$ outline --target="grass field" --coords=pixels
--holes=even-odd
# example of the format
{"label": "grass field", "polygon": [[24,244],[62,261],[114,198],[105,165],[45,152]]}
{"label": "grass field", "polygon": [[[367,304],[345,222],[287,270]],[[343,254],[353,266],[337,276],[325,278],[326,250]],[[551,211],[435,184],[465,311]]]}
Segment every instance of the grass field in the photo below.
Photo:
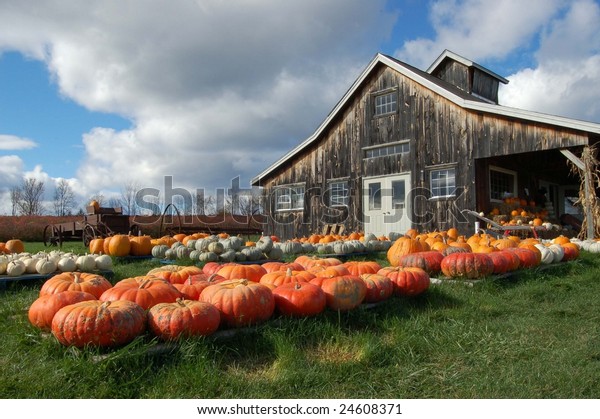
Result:
{"label": "grass field", "polygon": [[[41,283],[13,284],[0,294],[0,397],[6,399],[39,398],[44,399],[99,398],[186,398],[217,399],[328,398],[337,399],[510,398],[597,399],[600,394],[600,257],[582,252],[581,259],[543,270],[535,269],[501,280],[487,280],[471,287],[459,282],[433,286],[423,295],[412,299],[394,298],[374,308],[360,308],[344,313],[329,311],[313,318],[295,319],[274,318],[265,324],[233,334],[185,340],[173,345],[162,345],[148,336],[141,337],[126,347],[110,351],[64,348],[50,335],[39,332],[27,321],[27,309],[37,296]],[[113,281],[147,272],[156,262],[116,262]]]}

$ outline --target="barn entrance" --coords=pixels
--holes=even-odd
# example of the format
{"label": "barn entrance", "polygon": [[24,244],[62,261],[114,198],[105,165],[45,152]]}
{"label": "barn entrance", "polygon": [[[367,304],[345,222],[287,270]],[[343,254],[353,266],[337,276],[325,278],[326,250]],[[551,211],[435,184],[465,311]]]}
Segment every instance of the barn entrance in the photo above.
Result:
{"label": "barn entrance", "polygon": [[367,233],[372,233],[378,236],[388,234],[392,231],[397,232],[403,232],[411,228],[412,224],[409,216],[410,212],[410,204],[407,198],[410,188],[410,174],[407,173],[398,175],[363,178],[363,215],[364,231]]}

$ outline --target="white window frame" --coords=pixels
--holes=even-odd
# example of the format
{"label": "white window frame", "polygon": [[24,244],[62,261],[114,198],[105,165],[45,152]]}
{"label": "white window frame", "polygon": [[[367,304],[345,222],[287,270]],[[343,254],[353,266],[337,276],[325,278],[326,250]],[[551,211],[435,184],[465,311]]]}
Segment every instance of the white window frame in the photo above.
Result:
{"label": "white window frame", "polygon": [[275,190],[275,212],[295,211],[304,210],[304,203],[305,185],[283,185],[277,187]]}
{"label": "white window frame", "polygon": [[[346,207],[349,205],[350,193],[349,188],[349,184],[348,180],[334,180],[329,182],[328,186],[329,196],[329,207]],[[334,194],[334,190],[337,192],[341,191],[345,194]],[[341,185],[341,188],[333,188],[334,185]]]}
{"label": "white window frame", "polygon": [[403,141],[398,141],[375,146],[363,147],[362,149],[364,152],[364,158],[368,159],[371,158],[383,157],[390,156],[406,154],[410,153],[410,140],[401,140]]}
{"label": "white window frame", "polygon": [[[452,198],[456,196],[456,166],[452,165],[453,166],[446,166],[434,167],[430,168],[428,172],[429,178],[429,184],[431,195],[430,199],[441,199]],[[444,179],[452,179],[454,184],[450,185],[446,182],[446,184],[442,186],[433,186],[434,178],[435,173],[445,172],[453,172],[452,178],[448,176]],[[436,195],[433,190],[442,190],[440,189],[452,190],[452,193],[443,195],[440,194]]]}
{"label": "white window frame", "polygon": [[[518,190],[517,175],[516,171],[495,166],[490,165],[488,168],[488,174],[489,196],[490,202],[495,202],[499,203],[503,202],[503,197],[500,197],[500,199],[492,198],[492,191],[491,172],[493,171],[506,174],[513,176],[513,187],[512,196],[516,196]],[[508,192],[510,191],[505,191]]]}
{"label": "white window frame", "polygon": [[[374,93],[373,103],[374,105],[374,116],[376,117],[383,116],[396,113],[398,108],[398,94],[397,89],[388,90]],[[377,102],[381,101],[381,103]]]}

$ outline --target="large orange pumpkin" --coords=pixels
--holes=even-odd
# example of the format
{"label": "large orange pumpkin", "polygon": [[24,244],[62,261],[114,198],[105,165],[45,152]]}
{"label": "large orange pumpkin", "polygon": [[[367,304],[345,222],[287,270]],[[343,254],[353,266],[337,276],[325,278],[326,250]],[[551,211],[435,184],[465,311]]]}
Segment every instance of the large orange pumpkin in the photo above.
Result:
{"label": "large orange pumpkin", "polygon": [[256,264],[241,265],[243,264],[231,264],[229,265],[223,265],[217,272],[217,274],[227,279],[246,279],[250,281],[258,283],[262,277],[264,275],[268,272],[260,265]]}
{"label": "large orange pumpkin", "polygon": [[143,235],[141,236],[133,236],[129,238],[130,244],[130,249],[129,254],[136,256],[146,256],[151,255],[153,245],[152,247],[151,237],[147,235]]}
{"label": "large orange pumpkin", "polygon": [[410,297],[418,295],[426,291],[430,285],[430,277],[423,269],[416,267],[384,267],[377,273],[388,277],[394,283],[394,294],[400,296],[406,296]]}
{"label": "large orange pumpkin", "polygon": [[54,294],[49,294],[38,297],[32,304],[28,311],[28,318],[31,324],[43,330],[51,330],[52,320],[57,311],[68,305],[83,301],[98,299],[93,295],[89,293],[80,291],[64,291]]}
{"label": "large orange pumpkin", "polygon": [[19,239],[10,239],[12,240],[8,240],[5,244],[5,250],[9,253],[23,253],[25,250],[24,243]]}
{"label": "large orange pumpkin", "polygon": [[366,303],[374,303],[383,301],[391,297],[394,291],[394,285],[390,278],[380,274],[374,273],[364,273],[359,276],[365,283],[367,289],[364,301]]}
{"label": "large orange pumpkin", "polygon": [[168,302],[175,302],[177,298],[181,298],[182,294],[171,284],[165,280],[149,276],[139,276],[124,279],[116,283],[115,286],[104,292],[99,299],[101,301],[109,301],[126,300],[134,302],[146,310],[159,303]]}
{"label": "large orange pumpkin", "polygon": [[450,277],[462,277],[472,279],[481,278],[492,274],[494,267],[493,262],[486,253],[454,253],[447,256],[445,256],[441,263],[441,269],[445,276]]}
{"label": "large orange pumpkin", "polygon": [[228,327],[243,327],[263,322],[271,317],[275,308],[273,295],[271,289],[265,285],[245,279],[235,279],[226,281],[206,287],[200,295],[199,300],[213,304],[220,311],[221,317],[221,325]]}
{"label": "large orange pumpkin", "polygon": [[194,300],[187,300],[179,299],[173,303],[160,303],[152,307],[148,313],[148,329],[155,335],[164,340],[174,340],[181,337],[198,336],[208,336],[215,332],[218,328],[220,324],[220,313],[218,309],[210,303]]}
{"label": "large orange pumpkin", "polygon": [[177,283],[173,284],[182,294],[186,299],[197,300],[204,289],[209,286],[225,281],[226,279],[216,274],[207,275],[205,272],[189,276],[183,283]]}
{"label": "large orange pumpkin", "polygon": [[91,273],[73,272],[65,272],[56,275],[48,279],[42,286],[40,292],[40,296],[58,293],[64,291],[83,291],[91,294],[98,298],[107,290],[113,286],[105,277]]}
{"label": "large orange pumpkin", "polygon": [[[365,299],[367,291],[367,287],[365,283],[360,277],[349,275],[343,275],[341,276],[336,276],[323,279],[320,285],[326,296],[327,307],[333,310],[346,311],[358,307]],[[320,279],[316,278],[310,282],[315,284],[315,281]]]}
{"label": "large orange pumpkin", "polygon": [[89,345],[101,347],[111,347],[123,345],[131,341],[145,331],[146,325],[146,313],[140,306],[130,301],[109,301],[103,302],[96,300],[89,300],[80,302],[63,307],[53,317],[51,329],[53,334],[61,344],[69,346],[82,347]]}
{"label": "large orange pumpkin", "polygon": [[392,266],[399,266],[399,259],[408,254],[413,253],[429,250],[428,246],[425,242],[420,240],[407,237],[401,237],[397,239],[387,252],[387,258]]}
{"label": "large orange pumpkin", "polygon": [[300,317],[312,316],[321,313],[326,307],[326,296],[323,290],[319,286],[306,282],[296,281],[283,284],[279,286],[272,291],[276,308],[283,316]]}

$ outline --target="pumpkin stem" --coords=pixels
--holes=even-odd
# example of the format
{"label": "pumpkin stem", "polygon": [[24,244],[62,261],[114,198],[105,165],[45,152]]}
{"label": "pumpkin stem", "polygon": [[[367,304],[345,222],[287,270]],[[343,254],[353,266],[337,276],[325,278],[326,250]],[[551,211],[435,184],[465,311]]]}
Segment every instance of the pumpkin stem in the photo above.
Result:
{"label": "pumpkin stem", "polygon": [[144,288],[148,285],[151,280],[151,278],[146,278],[140,283],[139,288],[139,289],[143,289]]}
{"label": "pumpkin stem", "polygon": [[111,303],[111,301],[105,301],[100,305],[98,313],[98,316],[102,316]]}
{"label": "pumpkin stem", "polygon": [[286,276],[289,277],[294,276],[292,275],[292,271],[291,267],[288,267],[286,272]]}
{"label": "pumpkin stem", "polygon": [[176,302],[179,306],[184,307],[185,307],[184,298],[178,297],[176,300]]}
{"label": "pumpkin stem", "polygon": [[73,282],[75,283],[79,283],[82,282],[80,278],[81,277],[80,274],[75,272],[76,273],[73,273],[74,278]]}

